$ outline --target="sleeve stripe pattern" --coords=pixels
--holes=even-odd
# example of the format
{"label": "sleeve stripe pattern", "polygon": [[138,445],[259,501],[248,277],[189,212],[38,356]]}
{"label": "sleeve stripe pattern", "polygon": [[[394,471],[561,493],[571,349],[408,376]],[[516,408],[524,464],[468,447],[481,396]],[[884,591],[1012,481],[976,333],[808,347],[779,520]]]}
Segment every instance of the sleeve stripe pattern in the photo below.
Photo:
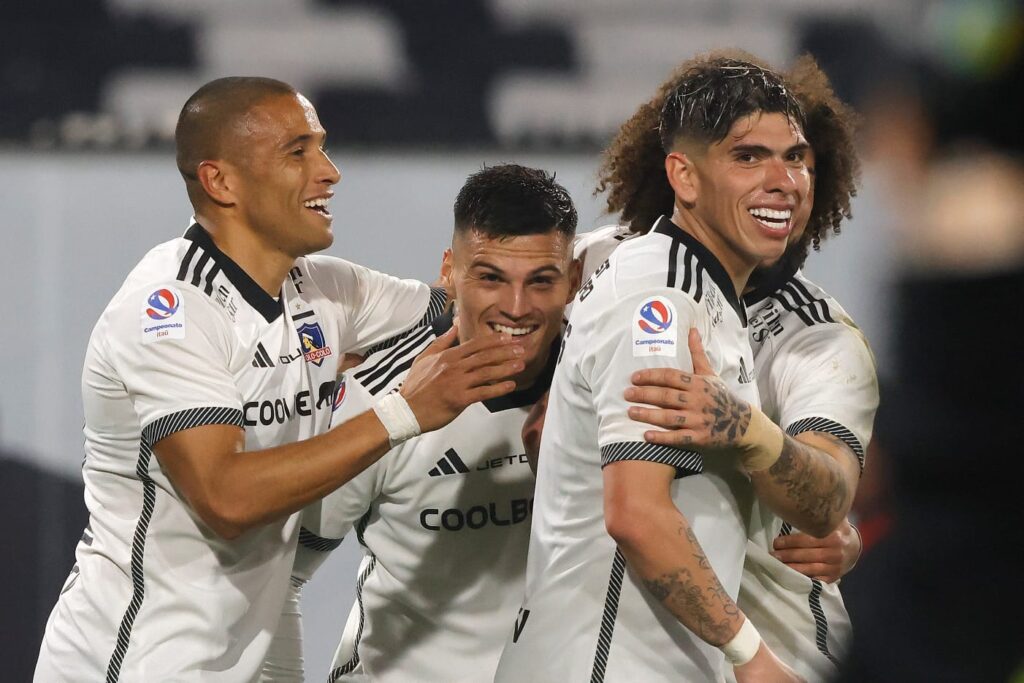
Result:
{"label": "sleeve stripe pattern", "polygon": [[699,453],[670,447],[642,442],[616,442],[601,447],[602,468],[613,462],[628,460],[634,460],[655,462],[675,467],[677,472],[676,479],[703,473],[703,459]]}
{"label": "sleeve stripe pattern", "polygon": [[448,302],[447,290],[443,288],[431,287],[428,305],[425,314],[413,328],[382,341],[367,350],[366,355],[368,357],[375,353],[391,348],[415,333],[420,326],[427,325],[444,312]]}
{"label": "sleeve stripe pattern", "polygon": [[851,430],[836,422],[825,418],[817,417],[813,417],[800,420],[790,425],[785,431],[791,436],[811,431],[829,434],[843,441],[855,454],[859,462],[861,471],[863,471],[865,458],[863,446]]}
{"label": "sleeve stripe pattern", "polygon": [[403,344],[403,348],[392,353],[378,364],[356,373],[354,378],[362,384],[372,396],[376,396],[387,388],[398,375],[408,370],[417,357],[434,339],[433,329],[430,325],[423,328],[423,333],[418,335],[407,343]]}
{"label": "sleeve stripe pattern", "polygon": [[808,599],[809,605],[815,624],[815,638],[817,649],[830,661],[838,667],[839,663],[835,656],[829,650],[827,641],[828,631],[828,624],[826,616],[821,606],[820,599],[820,595],[822,591],[822,584],[820,580],[816,579],[812,579],[812,587]]}
{"label": "sleeve stripe pattern", "polygon": [[153,453],[152,446],[161,439],[177,431],[208,424],[228,424],[243,425],[242,411],[232,408],[201,408],[183,411],[158,419],[142,430],[136,473],[143,486],[143,499],[142,508],[133,538],[130,569],[133,589],[132,598],[122,618],[118,631],[115,646],[106,671],[105,683],[116,683],[119,679],[120,671],[130,643],[132,628],[145,596],[144,555],[148,527],[154,513],[156,500],[156,486],[149,474],[149,467]]}
{"label": "sleeve stripe pattern", "polygon": [[359,645],[364,626],[365,615],[363,602],[362,591],[365,582],[372,572],[376,565],[376,556],[370,553],[368,564],[357,580],[356,591],[356,598],[359,609],[359,621],[353,647],[353,653],[350,659],[341,666],[334,669],[329,673],[328,683],[335,683],[338,679],[354,670],[360,662]]}
{"label": "sleeve stripe pattern", "polygon": [[303,526],[300,530],[298,543],[308,549],[321,552],[329,552],[339,547],[344,538],[334,539],[322,537],[312,532]]}
{"label": "sleeve stripe pattern", "polygon": [[[782,304],[785,310],[795,313],[807,326],[824,323],[835,323],[830,313],[826,300],[812,296],[803,283],[793,278],[771,296]],[[786,299],[785,294],[791,298],[792,302]]]}
{"label": "sleeve stripe pattern", "polygon": [[625,559],[620,549],[616,548],[611,570],[606,597],[591,676],[591,683],[603,683],[609,655],[611,642],[613,636],[618,606],[626,565]]}

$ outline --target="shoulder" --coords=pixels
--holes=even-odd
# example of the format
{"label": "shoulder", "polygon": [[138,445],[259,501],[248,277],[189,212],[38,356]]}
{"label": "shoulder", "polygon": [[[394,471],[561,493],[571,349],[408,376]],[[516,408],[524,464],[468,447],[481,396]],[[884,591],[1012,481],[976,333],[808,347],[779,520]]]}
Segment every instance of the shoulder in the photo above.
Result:
{"label": "shoulder", "polygon": [[439,336],[449,329],[452,323],[450,315],[443,315],[432,321],[418,325],[392,339],[390,344],[372,349],[363,362],[348,371],[345,375],[366,390],[371,396],[382,396],[402,383],[416,358]]}

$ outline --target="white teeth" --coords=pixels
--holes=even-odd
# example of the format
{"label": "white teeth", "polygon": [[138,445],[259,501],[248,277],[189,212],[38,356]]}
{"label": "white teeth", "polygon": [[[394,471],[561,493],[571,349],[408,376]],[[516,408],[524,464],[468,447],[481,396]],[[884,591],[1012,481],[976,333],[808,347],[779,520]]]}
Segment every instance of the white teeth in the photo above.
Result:
{"label": "white teeth", "polygon": [[791,217],[793,211],[789,209],[781,210],[774,210],[766,208],[761,207],[749,209],[750,213],[757,218],[762,218],[777,221],[788,221]]}
{"label": "white teeth", "polygon": [[529,327],[517,328],[496,324],[492,324],[492,328],[499,333],[508,334],[512,336],[519,336],[527,334],[535,330],[537,326]]}
{"label": "white teeth", "polygon": [[317,199],[308,200],[303,203],[306,208],[326,208],[328,202],[328,198],[315,198]]}

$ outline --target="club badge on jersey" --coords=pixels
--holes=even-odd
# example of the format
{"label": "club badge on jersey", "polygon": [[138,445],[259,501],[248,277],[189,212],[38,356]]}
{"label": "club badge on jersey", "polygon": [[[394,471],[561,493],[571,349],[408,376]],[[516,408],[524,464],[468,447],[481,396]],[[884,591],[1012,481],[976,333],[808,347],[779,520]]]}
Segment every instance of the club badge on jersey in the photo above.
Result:
{"label": "club badge on jersey", "polygon": [[322,365],[324,358],[332,354],[331,348],[326,343],[324,335],[319,323],[304,323],[297,330],[301,344],[301,350],[306,361],[314,364],[318,367]]}
{"label": "club badge on jersey", "polygon": [[633,349],[633,357],[654,356],[675,356],[678,340],[675,308],[671,301],[662,297],[652,297],[639,305],[632,321]]}
{"label": "club badge on jersey", "polygon": [[179,290],[173,287],[166,287],[156,290],[148,295],[141,308],[141,324],[142,342],[146,344],[167,339],[185,339],[185,329],[184,301]]}

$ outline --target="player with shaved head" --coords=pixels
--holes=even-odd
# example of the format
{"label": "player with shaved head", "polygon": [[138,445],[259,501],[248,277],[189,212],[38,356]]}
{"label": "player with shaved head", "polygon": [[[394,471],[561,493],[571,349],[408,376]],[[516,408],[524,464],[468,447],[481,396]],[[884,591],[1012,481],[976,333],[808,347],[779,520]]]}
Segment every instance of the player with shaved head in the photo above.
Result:
{"label": "player with shaved head", "polygon": [[86,436],[83,475],[90,521],[76,552],[77,560],[50,617],[37,663],[35,680],[169,681],[173,680],[250,681],[257,676],[282,609],[299,533],[298,510],[343,484],[404,440],[447,424],[472,402],[497,398],[516,388],[510,377],[523,370],[523,347],[505,334],[487,335],[452,348],[455,332],[444,334],[414,362],[401,389],[383,396],[350,421],[328,430],[340,359],[348,352],[360,353],[438,313],[444,297],[420,283],[396,279],[336,258],[309,255],[332,244],[330,200],[340,175],[324,150],[325,132],[310,101],[283,82],[261,78],[225,78],[204,85],[183,107],[177,129],[177,159],[196,217],[183,236],[153,248],[130,273],[95,325],[87,350],[82,382]]}

